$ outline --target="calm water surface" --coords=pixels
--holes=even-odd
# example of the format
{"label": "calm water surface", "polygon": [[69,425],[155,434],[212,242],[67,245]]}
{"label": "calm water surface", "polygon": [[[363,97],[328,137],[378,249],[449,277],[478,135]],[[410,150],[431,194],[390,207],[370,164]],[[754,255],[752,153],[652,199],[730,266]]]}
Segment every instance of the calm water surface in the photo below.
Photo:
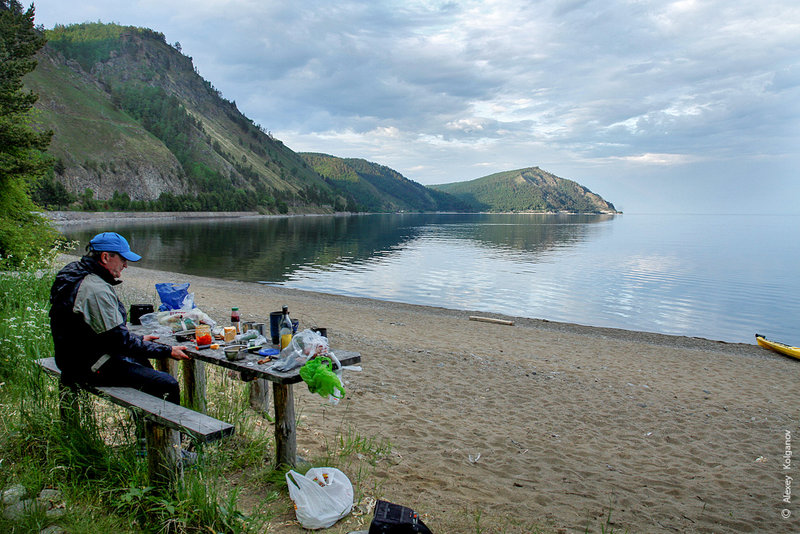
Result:
{"label": "calm water surface", "polygon": [[145,257],[140,266],[212,277],[261,282],[314,291],[585,324],[752,343],[755,331],[794,345],[800,345],[800,276],[800,216],[702,215],[405,215],[382,215],[125,223],[65,228],[65,234],[84,245],[96,232],[110,228],[128,237],[134,250]]}

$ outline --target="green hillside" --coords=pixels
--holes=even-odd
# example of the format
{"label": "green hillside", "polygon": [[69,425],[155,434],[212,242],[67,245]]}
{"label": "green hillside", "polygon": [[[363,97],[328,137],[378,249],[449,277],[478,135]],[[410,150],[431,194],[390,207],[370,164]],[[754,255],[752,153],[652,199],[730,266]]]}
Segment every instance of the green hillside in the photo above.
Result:
{"label": "green hillside", "polygon": [[326,154],[312,153],[299,153],[307,163],[330,184],[338,190],[343,190],[352,198],[362,210],[377,212],[412,211],[466,211],[468,206],[447,194],[430,189],[404,177],[399,173],[386,166],[356,158],[340,158]]}
{"label": "green hillside", "polygon": [[576,183],[533,168],[499,173],[469,182],[426,187],[385,166],[355,158],[342,158],[316,153],[297,154],[245,116],[193,67],[192,59],[181,53],[179,44],[169,45],[162,34],[148,29],[113,24],[87,23],[59,27],[46,31],[48,42],[38,55],[38,67],[25,77],[25,85],[39,95],[34,118],[39,128],[55,132],[49,151],[55,158],[54,175],[34,189],[34,199],[41,206],[52,209],[70,204],[81,209],[200,211],[326,212],[339,211],[393,212],[398,211],[534,211],[615,212],[613,206]]}
{"label": "green hillside", "polygon": [[100,202],[120,193],[134,200],[164,199],[167,209],[209,210],[276,209],[282,206],[333,206],[339,195],[298,156],[237,110],[236,103],[227,100],[194,70],[191,59],[166,43],[163,34],[140,28],[99,23],[59,26],[47,32],[48,43],[40,55],[38,68],[26,78],[26,86],[41,95],[37,107],[41,124],[56,131],[49,151],[57,158],[55,179],[75,195],[90,189]]}
{"label": "green hillside", "polygon": [[517,212],[553,212],[616,213],[613,205],[574,181],[560,178],[536,167],[502,172],[469,181],[430,186],[432,188],[452,195],[467,205],[471,211]]}

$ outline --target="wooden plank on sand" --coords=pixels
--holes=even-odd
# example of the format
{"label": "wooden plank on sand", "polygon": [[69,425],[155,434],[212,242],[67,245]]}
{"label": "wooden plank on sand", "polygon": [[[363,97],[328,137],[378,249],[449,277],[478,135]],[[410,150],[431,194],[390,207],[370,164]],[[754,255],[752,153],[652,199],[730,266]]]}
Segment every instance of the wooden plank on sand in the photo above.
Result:
{"label": "wooden plank on sand", "polygon": [[513,326],[514,322],[512,321],[506,320],[487,317],[475,316],[469,316],[469,320],[474,321],[478,321],[504,325]]}

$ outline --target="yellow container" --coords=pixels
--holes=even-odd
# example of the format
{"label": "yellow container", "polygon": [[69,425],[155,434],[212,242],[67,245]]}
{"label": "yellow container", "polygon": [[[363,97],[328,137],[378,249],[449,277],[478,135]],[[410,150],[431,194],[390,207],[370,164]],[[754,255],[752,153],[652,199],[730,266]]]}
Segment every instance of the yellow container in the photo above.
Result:
{"label": "yellow container", "polygon": [[228,326],[223,328],[223,340],[226,342],[233,342],[236,335],[236,328],[233,326]]}

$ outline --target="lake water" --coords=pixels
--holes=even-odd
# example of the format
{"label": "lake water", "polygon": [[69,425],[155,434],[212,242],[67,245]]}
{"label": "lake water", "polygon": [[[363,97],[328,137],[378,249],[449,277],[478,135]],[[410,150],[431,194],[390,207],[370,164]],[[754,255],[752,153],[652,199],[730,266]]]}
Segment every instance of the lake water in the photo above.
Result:
{"label": "lake water", "polygon": [[286,218],[121,223],[64,228],[66,235],[84,245],[96,232],[108,229],[120,232],[130,240],[134,251],[145,256],[140,266],[204,276],[258,282],[314,291],[582,324],[753,343],[755,333],[800,346],[800,223],[800,216],[754,215],[511,215],[395,214],[387,215],[290,217]]}

